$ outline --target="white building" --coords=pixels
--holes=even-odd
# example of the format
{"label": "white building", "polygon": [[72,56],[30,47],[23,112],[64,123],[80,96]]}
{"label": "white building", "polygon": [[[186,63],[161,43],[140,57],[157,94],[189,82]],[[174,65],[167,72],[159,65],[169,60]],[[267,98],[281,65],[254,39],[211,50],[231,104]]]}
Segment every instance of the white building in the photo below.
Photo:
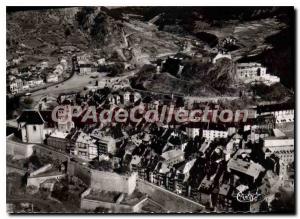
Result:
{"label": "white building", "polygon": [[130,87],[130,84],[128,79],[126,78],[116,77],[112,78],[106,77],[102,77],[101,80],[98,81],[98,87],[101,88],[107,87],[112,89],[113,91],[117,91],[117,90],[125,88]]}
{"label": "white building", "polygon": [[78,62],[79,69],[80,71],[80,75],[83,75],[88,74],[92,72],[92,65],[86,61],[82,60],[81,60],[79,61]]}
{"label": "white building", "polygon": [[44,61],[40,63],[40,68],[43,69],[50,67],[49,66],[48,62],[46,61]]}
{"label": "white building", "polygon": [[105,63],[105,58],[100,58],[102,59],[98,59],[97,62],[98,65],[104,65]]}
{"label": "white building", "polygon": [[203,137],[210,140],[214,140],[216,138],[227,138],[228,136],[228,130],[226,129],[227,130],[219,129],[203,129],[202,134]]}
{"label": "white building", "polygon": [[30,88],[35,87],[35,80],[28,80],[30,81],[26,81],[26,83]]}
{"label": "white building", "polygon": [[137,173],[125,174],[117,174],[119,173],[105,171],[91,170],[91,183],[90,185],[92,189],[106,191],[118,192],[122,193],[129,194],[129,195],[133,193],[136,187],[137,175]]}
{"label": "white building", "polygon": [[43,79],[38,79],[36,80],[35,81],[35,85],[39,86],[44,85],[44,83]]}
{"label": "white building", "polygon": [[276,76],[268,74],[267,71],[266,67],[264,67],[259,63],[251,62],[253,63],[241,63],[237,64],[236,68],[236,72],[239,79],[243,81],[245,83],[258,82],[262,82],[269,86],[276,83],[280,82],[280,78]]}
{"label": "white building", "polygon": [[53,130],[50,128],[46,127],[46,122],[39,111],[29,110],[25,110],[17,120],[19,129],[21,130],[22,140],[23,142],[30,143],[43,143],[46,135],[47,134]]}
{"label": "white building", "polygon": [[188,137],[193,138],[197,137],[195,136],[200,136],[200,128],[198,128],[186,127],[186,132]]}
{"label": "white building", "polygon": [[65,72],[68,68],[68,64],[66,60],[67,59],[61,59],[60,63],[63,67],[63,69]]}
{"label": "white building", "polygon": [[116,94],[109,94],[107,98],[111,104],[113,104],[117,105],[121,103],[121,99],[120,95]]}
{"label": "white building", "polygon": [[292,163],[294,162],[294,139],[283,139],[271,137],[270,138],[264,139],[264,146],[277,156],[280,160],[280,171],[279,173],[280,177],[284,177],[286,175],[287,171],[287,166]]}
{"label": "white building", "polygon": [[29,85],[25,84],[27,85],[23,85],[23,90],[29,90],[30,89]]}
{"label": "white building", "polygon": [[140,99],[141,99],[141,97],[140,93],[136,92],[126,91],[122,94],[123,96],[124,105],[125,104],[130,103],[134,103]]}
{"label": "white building", "polygon": [[176,149],[172,149],[174,150],[165,151],[167,152],[162,153],[161,157],[163,158],[164,162],[170,166],[172,166],[183,161],[184,161],[185,157],[184,159],[184,152],[182,150]]}
{"label": "white building", "polygon": [[107,135],[109,136],[103,136],[99,141],[99,152],[103,154],[110,154],[114,155],[115,154],[117,149],[117,145],[120,144],[121,140],[122,139],[116,139],[111,136]]}
{"label": "white building", "polygon": [[229,160],[227,167],[230,172],[234,172],[235,173],[240,174],[243,176],[249,177],[249,179],[253,180],[253,182],[257,179],[261,172],[265,171],[265,170],[261,165],[257,163],[249,162],[239,159],[233,159],[233,158]]}
{"label": "white building", "polygon": [[98,155],[98,148],[96,144],[96,140],[90,137],[91,136],[83,132],[81,132],[77,138],[75,144],[74,155],[75,155],[82,159],[87,160],[91,160],[97,157]]}
{"label": "white building", "polygon": [[237,63],[236,71],[239,78],[242,79],[246,80],[249,79],[258,79],[266,74],[266,68],[264,67],[259,63],[239,63],[238,65]]}
{"label": "white building", "polygon": [[20,79],[16,79],[12,81],[9,86],[10,92],[14,94],[16,93],[20,93],[23,89],[23,81]]}
{"label": "white building", "polygon": [[63,74],[64,70],[64,66],[61,64],[59,64],[59,66],[58,64],[53,72],[53,74],[55,74],[59,76]]}
{"label": "white building", "polygon": [[123,95],[124,101],[124,103],[129,103],[130,102],[130,98],[131,92],[127,91],[126,92],[125,91]]}
{"label": "white building", "polygon": [[49,83],[53,83],[58,82],[58,75],[54,74],[49,74],[46,79],[46,82]]}

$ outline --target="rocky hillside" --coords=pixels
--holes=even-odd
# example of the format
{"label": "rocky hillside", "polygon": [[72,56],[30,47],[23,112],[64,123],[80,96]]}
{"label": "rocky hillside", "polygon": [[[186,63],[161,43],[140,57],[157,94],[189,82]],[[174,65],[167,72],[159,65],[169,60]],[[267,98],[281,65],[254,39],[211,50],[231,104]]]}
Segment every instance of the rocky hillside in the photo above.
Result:
{"label": "rocky hillside", "polygon": [[92,52],[108,59],[112,58],[117,61],[126,62],[138,65],[142,65],[149,62],[155,56],[176,52],[180,47],[174,43],[177,37],[167,33],[157,31],[155,27],[146,24],[137,20],[133,20],[129,22],[124,22],[124,19],[118,18],[110,9],[102,7],[74,7],[72,8],[50,9],[38,10],[14,11],[7,13],[7,49],[8,59],[25,54],[25,56],[30,56],[27,60],[37,61],[44,59],[51,59],[63,49],[68,46],[74,47],[76,51]]}
{"label": "rocky hillside", "polygon": [[78,12],[78,8],[66,8],[62,9],[54,9],[40,10],[20,11],[12,12],[7,14],[7,59],[23,56],[25,61],[36,63],[44,59],[55,62],[55,56],[58,54],[61,47],[74,45],[76,48],[84,50],[88,48],[88,44],[89,42],[87,36],[78,28],[75,22],[75,16]]}
{"label": "rocky hillside", "polygon": [[235,83],[236,81],[235,68],[234,62],[228,59],[220,59],[214,64],[210,62],[205,63],[197,61],[187,62],[184,67],[181,74],[181,78],[185,80],[198,81],[206,81],[207,83],[211,83],[217,87],[218,87],[222,84],[218,83],[222,81],[224,82],[226,81],[230,84]]}
{"label": "rocky hillside", "polygon": [[233,94],[238,95],[241,85],[237,86],[237,81],[234,64],[231,60],[219,60],[216,64],[208,63],[203,63],[196,60],[185,62],[181,75],[174,76],[167,72],[163,72],[159,74],[156,73],[156,68],[149,66],[145,66],[137,75],[133,82],[134,87],[142,89],[147,89],[164,93],[168,93],[169,92],[184,95],[190,95],[195,96],[199,95],[204,96],[233,95]]}

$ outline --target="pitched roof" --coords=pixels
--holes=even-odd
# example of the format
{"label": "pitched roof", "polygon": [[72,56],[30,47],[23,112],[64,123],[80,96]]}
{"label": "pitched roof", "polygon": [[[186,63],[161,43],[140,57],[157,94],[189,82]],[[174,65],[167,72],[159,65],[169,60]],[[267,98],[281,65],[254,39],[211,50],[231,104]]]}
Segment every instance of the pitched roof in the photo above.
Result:
{"label": "pitched roof", "polygon": [[52,111],[48,110],[44,110],[42,111],[37,111],[39,112],[41,116],[44,121],[45,122],[46,122],[47,127],[53,127],[51,128],[55,127],[55,122],[52,118]]}
{"label": "pitched roof", "polygon": [[30,110],[27,110],[23,111],[19,118],[17,120],[18,123],[25,122],[27,124],[36,124],[40,125],[45,123],[45,122],[42,117],[40,113],[39,112],[39,111]]}
{"label": "pitched roof", "polygon": [[222,184],[220,187],[219,194],[224,196],[228,196],[230,189],[230,185],[226,184]]}
{"label": "pitched roof", "polygon": [[162,153],[161,157],[165,159],[165,160],[169,160],[175,158],[179,156],[183,156],[184,154],[184,152],[178,149],[175,149],[167,151],[163,153]]}
{"label": "pitched roof", "polygon": [[295,108],[295,107],[294,103],[282,103],[284,104],[279,104],[263,105],[259,105],[257,108],[258,113],[269,112],[279,111],[288,110],[294,110]]}

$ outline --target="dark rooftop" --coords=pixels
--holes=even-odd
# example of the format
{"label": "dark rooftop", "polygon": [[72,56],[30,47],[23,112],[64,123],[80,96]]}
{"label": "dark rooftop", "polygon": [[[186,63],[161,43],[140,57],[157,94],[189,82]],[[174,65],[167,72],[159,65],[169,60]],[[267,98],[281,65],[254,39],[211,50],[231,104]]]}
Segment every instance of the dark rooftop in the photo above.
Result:
{"label": "dark rooftop", "polygon": [[18,123],[25,122],[27,124],[36,124],[40,125],[45,123],[45,122],[42,117],[39,111],[29,110],[25,110],[27,111],[23,111],[19,118],[17,120]]}
{"label": "dark rooftop", "polygon": [[258,113],[269,112],[279,111],[286,110],[291,110],[295,108],[294,104],[292,103],[287,103],[283,104],[278,104],[266,105],[262,105],[257,107],[257,111]]}

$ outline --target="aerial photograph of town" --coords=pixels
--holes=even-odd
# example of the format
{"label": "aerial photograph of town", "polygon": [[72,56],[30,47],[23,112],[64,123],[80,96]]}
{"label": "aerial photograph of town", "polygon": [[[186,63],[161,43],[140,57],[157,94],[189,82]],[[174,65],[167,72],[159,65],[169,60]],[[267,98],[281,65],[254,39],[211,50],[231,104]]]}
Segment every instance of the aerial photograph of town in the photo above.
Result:
{"label": "aerial photograph of town", "polygon": [[6,207],[8,214],[58,213],[63,214],[232,214],[236,213],[261,214],[295,214],[295,126],[294,122],[295,98],[295,7],[208,7],[142,6],[31,7],[6,6]]}

